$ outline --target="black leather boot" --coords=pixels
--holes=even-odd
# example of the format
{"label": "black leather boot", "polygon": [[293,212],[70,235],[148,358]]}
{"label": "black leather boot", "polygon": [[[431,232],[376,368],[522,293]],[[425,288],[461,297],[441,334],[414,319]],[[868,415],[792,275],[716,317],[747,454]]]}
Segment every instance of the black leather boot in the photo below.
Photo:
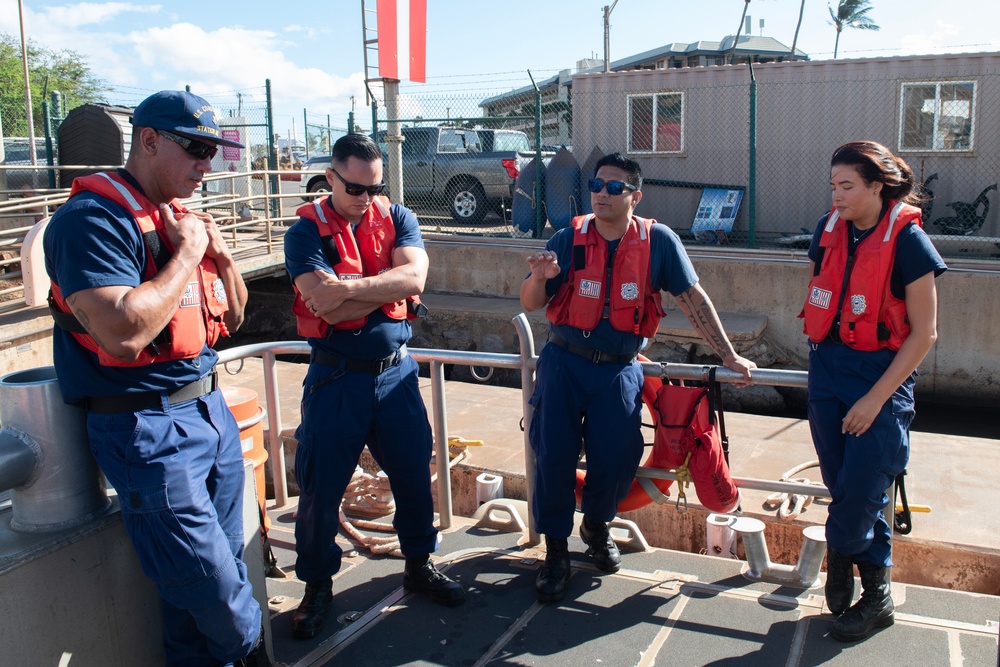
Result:
{"label": "black leather boot", "polygon": [[536,579],[535,585],[537,599],[541,602],[555,602],[561,600],[564,595],[566,586],[571,574],[571,569],[567,538],[552,538],[546,534],[545,538],[546,548],[546,556],[544,564]]}
{"label": "black leather boot", "polygon": [[426,555],[421,557],[407,558],[403,576],[404,589],[408,591],[425,594],[434,602],[448,606],[456,606],[464,601],[465,592],[461,585],[437,570],[434,565]]}
{"label": "black leather boot", "polygon": [[620,570],[621,560],[620,552],[611,535],[607,523],[596,521],[591,521],[584,515],[580,529],[580,536],[584,543],[590,547],[588,551],[592,556],[593,561],[597,568],[602,571],[612,573]]}
{"label": "black leather boot", "polygon": [[890,594],[889,569],[869,563],[857,563],[863,590],[860,599],[837,619],[833,624],[832,635],[835,639],[842,641],[858,641],[867,638],[875,629],[891,626],[894,622],[894,607]]}
{"label": "black leather boot", "polygon": [[319,632],[332,605],[332,579],[327,579],[320,581],[306,584],[304,596],[292,619],[293,636],[298,639],[309,639],[315,637]]}
{"label": "black leather boot", "polygon": [[854,565],[852,559],[828,547],[827,554],[827,577],[825,587],[825,597],[828,608],[834,615],[839,616],[849,608],[853,599],[854,587]]}

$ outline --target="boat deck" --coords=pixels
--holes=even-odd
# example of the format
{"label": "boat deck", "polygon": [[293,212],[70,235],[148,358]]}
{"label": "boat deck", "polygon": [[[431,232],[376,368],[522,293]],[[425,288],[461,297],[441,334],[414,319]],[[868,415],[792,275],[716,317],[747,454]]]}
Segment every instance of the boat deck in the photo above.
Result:
{"label": "boat deck", "polygon": [[[1000,545],[1000,518],[977,508],[998,506],[1000,490],[983,468],[996,455],[996,440],[915,432],[908,482],[909,501],[933,505],[931,514],[913,514],[914,533],[897,537],[896,625],[858,644],[842,644],[828,635],[833,618],[825,609],[822,584],[804,590],[745,578],[745,562],[665,548],[623,552],[623,570],[613,575],[600,573],[591,564],[578,537],[570,538],[574,569],[565,599],[560,604],[537,604],[533,586],[544,551],[503,520],[504,512],[490,513],[482,523],[469,518],[477,509],[468,487],[453,483],[456,516],[434,559],[468,589],[464,605],[447,609],[401,590],[402,560],[369,554],[343,536],[337,537],[348,556],[335,580],[334,607],[320,636],[306,641],[291,639],[290,620],[305,587],[294,575],[294,495],[285,507],[269,507],[270,537],[286,578],[267,578],[273,656],[279,665],[573,665],[790,665],[995,665],[997,661],[1000,580],[995,574]],[[520,390],[446,381],[445,393],[449,434],[485,441],[452,470],[452,479],[488,471],[504,477],[512,497],[523,491],[524,466]],[[794,464],[813,458],[807,424],[801,420],[727,413],[734,474],[774,480]],[[297,421],[303,364],[278,363],[282,422],[287,434]],[[222,385],[251,386],[263,393],[258,360],[248,359],[238,375],[222,374]],[[825,522],[825,506],[815,501],[788,526],[793,531]],[[743,490],[743,514],[765,519],[764,492]],[[696,543],[704,544],[704,513],[699,514],[696,496],[692,493],[688,525]],[[772,511],[767,530],[774,555],[783,545]],[[639,510],[660,517],[677,515],[673,504]],[[935,573],[929,578],[953,577],[936,587],[921,585],[920,571]],[[524,500],[496,500],[525,518]],[[636,519],[651,543],[656,521]],[[426,402],[431,401],[429,380],[421,379]]]}
{"label": "boat deck", "polygon": [[[385,666],[390,665],[439,665],[443,666],[518,665],[549,666],[595,664],[605,667],[664,664],[684,666],[717,665],[763,666],[850,665],[992,666],[997,661],[997,620],[1000,616],[1000,597],[893,583],[897,623],[860,643],[844,644],[828,636],[834,617],[825,609],[822,585],[805,590],[752,581],[741,574],[744,562],[660,549],[623,553],[623,567],[616,575],[603,574],[593,567],[578,536],[570,539],[574,569],[563,601],[544,605],[535,600],[534,583],[544,550],[518,547],[520,535],[460,519],[457,527],[445,533],[435,561],[467,589],[463,605],[447,609],[401,588],[401,559],[367,556],[341,537],[347,557],[334,582],[334,606],[319,637],[297,641],[290,636],[291,617],[305,587],[296,578],[268,579],[274,656],[277,664],[298,667],[317,665]],[[281,567],[293,571],[293,506],[271,511],[271,535]]]}

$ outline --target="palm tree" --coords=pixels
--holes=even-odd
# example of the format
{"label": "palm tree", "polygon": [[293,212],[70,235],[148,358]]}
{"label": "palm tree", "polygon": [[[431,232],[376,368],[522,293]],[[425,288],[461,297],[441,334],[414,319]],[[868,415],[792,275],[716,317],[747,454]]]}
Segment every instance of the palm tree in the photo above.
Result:
{"label": "palm tree", "polygon": [[877,30],[881,28],[867,15],[872,9],[871,0],[839,0],[837,11],[835,13],[832,7],[828,4],[830,14],[836,27],[837,35],[835,44],[834,59],[836,59],[839,45],[839,40],[842,30],[846,27],[868,30]]}
{"label": "palm tree", "polygon": [[799,33],[803,16],[805,0],[801,0],[800,7],[800,11],[791,49],[791,56],[794,61],[795,52]]}
{"label": "palm tree", "polygon": [[[743,10],[739,27],[735,34],[733,44],[729,54],[729,60],[730,64],[735,64],[735,51],[738,44],[739,37],[744,28],[744,20],[746,16],[747,10],[751,0],[745,0],[745,4]],[[752,55],[748,57],[752,63]]]}

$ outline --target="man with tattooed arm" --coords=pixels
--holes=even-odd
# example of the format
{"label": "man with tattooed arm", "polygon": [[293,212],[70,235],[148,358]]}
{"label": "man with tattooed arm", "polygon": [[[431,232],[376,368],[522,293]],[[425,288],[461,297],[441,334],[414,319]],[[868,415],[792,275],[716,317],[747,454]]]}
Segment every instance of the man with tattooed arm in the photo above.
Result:
{"label": "man with tattooed arm", "polygon": [[634,161],[614,152],[598,161],[595,176],[589,180],[593,214],[573,219],[571,226],[555,233],[544,249],[526,258],[531,271],[520,288],[520,302],[527,312],[545,307],[550,326],[548,341],[539,355],[529,438],[537,459],[533,503],[535,528],[545,536],[547,556],[536,580],[537,599],[548,603],[562,599],[571,572],[567,540],[573,528],[577,463],[582,446],[588,460],[581,505],[583,515],[580,534],[600,571],[617,572],[621,558],[607,526],[634,479],[644,447],[640,428],[643,376],[636,354],[655,333],[662,317],[661,290],[671,293],[695,329],[729,368],[742,374],[748,384],[755,364],[735,353],[709,297],[702,288],[678,236],[664,225],[632,215],[642,196],[641,167]]}

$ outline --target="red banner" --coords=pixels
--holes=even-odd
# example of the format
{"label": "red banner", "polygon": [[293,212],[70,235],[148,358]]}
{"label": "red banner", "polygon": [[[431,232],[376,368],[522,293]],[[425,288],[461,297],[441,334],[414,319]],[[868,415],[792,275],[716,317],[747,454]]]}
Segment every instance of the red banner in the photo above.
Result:
{"label": "red banner", "polygon": [[413,81],[422,83],[426,82],[426,24],[427,0],[377,0],[377,17],[379,68],[379,73],[382,78]]}

